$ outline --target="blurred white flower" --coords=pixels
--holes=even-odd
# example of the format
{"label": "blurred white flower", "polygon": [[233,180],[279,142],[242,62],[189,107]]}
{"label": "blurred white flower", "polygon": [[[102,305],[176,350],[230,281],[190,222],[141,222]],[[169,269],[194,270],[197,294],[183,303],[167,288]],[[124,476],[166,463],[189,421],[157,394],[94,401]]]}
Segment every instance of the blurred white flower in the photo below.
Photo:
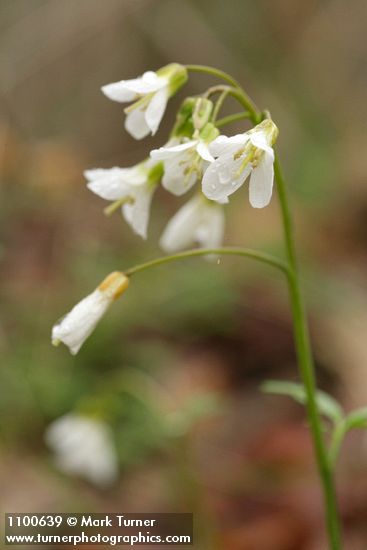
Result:
{"label": "blurred white flower", "polygon": [[[177,144],[177,141],[171,140],[164,147],[151,151],[151,158],[156,161],[163,161],[164,165],[164,174],[162,180],[163,187],[175,195],[180,196],[189,190],[201,178],[205,166],[209,163],[215,160],[209,151],[207,138],[197,137],[199,139],[187,140],[182,143]],[[213,137],[216,137],[217,131]]]}
{"label": "blurred white flower", "polygon": [[186,203],[173,217],[167,225],[161,237],[160,242],[162,249],[169,253],[175,252],[189,247],[196,244],[203,248],[216,248],[222,244],[224,233],[224,216],[223,207],[216,202],[210,201],[201,194],[196,196]]}
{"label": "blurred white flower", "polygon": [[123,80],[106,85],[102,87],[102,92],[110,99],[121,103],[135,101],[132,105],[125,109],[126,116],[125,126],[126,130],[136,139],[141,139],[145,137],[150,133],[154,135],[158,128],[164,114],[168,100],[187,80],[187,71],[182,65],[172,63],[155,72],[151,71],[147,71],[139,78],[128,80]]}
{"label": "blurred white flower", "polygon": [[129,168],[93,169],[87,170],[83,173],[88,182],[87,187],[96,194],[106,200],[115,201],[108,209],[107,207],[106,212],[111,212],[121,206],[124,218],[134,231],[143,238],[147,238],[147,230],[149,219],[151,202],[156,185],[160,178],[161,174],[161,170],[155,168],[150,161]]}
{"label": "blurred white flower", "polygon": [[209,150],[216,160],[208,166],[203,178],[202,187],[203,193],[210,199],[222,202],[228,201],[228,197],[238,189],[250,175],[249,190],[249,196],[250,204],[255,208],[262,208],[269,204],[272,193],[274,174],[274,152],[272,148],[278,134],[278,129],[272,121],[267,119],[248,132],[230,137],[220,136],[209,145]]}
{"label": "blurred white flower", "polygon": [[67,346],[73,355],[77,353],[85,341],[93,331],[100,320],[114,300],[118,298],[127,288],[129,284],[129,279],[122,272],[113,272],[105,278],[99,286],[89,295],[81,301],[52,328],[52,344],[59,345],[61,341]]}
{"label": "blurred white flower", "polygon": [[55,460],[57,467],[65,473],[78,475],[98,486],[103,487],[111,485],[118,478],[118,461],[111,430],[105,422],[75,413],[69,413],[50,424],[45,433],[45,441],[55,454]]}

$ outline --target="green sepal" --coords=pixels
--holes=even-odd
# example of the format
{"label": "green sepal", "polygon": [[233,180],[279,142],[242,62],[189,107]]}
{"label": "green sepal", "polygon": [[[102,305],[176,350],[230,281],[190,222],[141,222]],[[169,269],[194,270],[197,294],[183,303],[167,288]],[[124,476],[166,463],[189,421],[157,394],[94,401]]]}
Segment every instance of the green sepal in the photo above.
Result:
{"label": "green sepal", "polygon": [[192,117],[195,105],[196,98],[188,97],[183,102],[181,106],[176,115],[176,120],[173,128],[170,135],[171,138],[176,137],[186,137],[191,138],[195,130],[193,123]]}
{"label": "green sepal", "polygon": [[272,120],[268,118],[267,118],[258,124],[250,130],[249,129],[249,133],[253,133],[255,132],[262,131],[266,134],[268,143],[272,146],[276,141],[279,134],[279,130],[278,128]]}
{"label": "green sepal", "polygon": [[156,71],[157,76],[162,77],[168,78],[169,82],[169,97],[171,97],[187,82],[188,78],[188,74],[187,70],[184,66],[177,63],[172,63],[163,67]]}
{"label": "green sepal", "polygon": [[200,132],[200,136],[201,140],[208,144],[208,143],[212,142],[215,138],[219,136],[220,133],[218,129],[211,123],[207,123],[202,129]]}
{"label": "green sepal", "polygon": [[164,166],[163,162],[158,162],[158,163],[151,167],[148,172],[147,178],[150,185],[154,185],[159,184],[163,176],[164,170]]}
{"label": "green sepal", "polygon": [[194,128],[200,131],[209,122],[214,106],[212,101],[203,97],[200,97],[195,99],[195,104],[192,116]]}

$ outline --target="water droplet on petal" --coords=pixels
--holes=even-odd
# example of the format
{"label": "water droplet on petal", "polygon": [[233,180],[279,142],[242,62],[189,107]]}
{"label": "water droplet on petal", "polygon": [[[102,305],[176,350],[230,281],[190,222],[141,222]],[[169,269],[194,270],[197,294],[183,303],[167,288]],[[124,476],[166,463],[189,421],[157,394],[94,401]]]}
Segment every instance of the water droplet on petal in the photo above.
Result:
{"label": "water droplet on petal", "polygon": [[227,166],[221,166],[218,171],[218,175],[219,181],[222,185],[226,184],[230,181],[231,177],[230,176],[230,172]]}

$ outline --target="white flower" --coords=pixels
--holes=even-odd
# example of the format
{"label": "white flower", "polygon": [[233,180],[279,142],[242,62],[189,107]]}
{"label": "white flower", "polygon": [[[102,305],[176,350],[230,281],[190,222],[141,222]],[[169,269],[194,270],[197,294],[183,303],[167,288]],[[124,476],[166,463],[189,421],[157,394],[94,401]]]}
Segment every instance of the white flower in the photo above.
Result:
{"label": "white flower", "polygon": [[171,64],[160,69],[156,72],[150,71],[145,72],[141,77],[129,80],[123,80],[103,86],[101,91],[110,99],[121,103],[134,101],[134,104],[125,109],[126,116],[125,126],[126,130],[136,139],[141,139],[145,137],[150,133],[154,135],[158,128],[164,114],[168,100],[187,80],[187,72],[185,68],[178,64]]}
{"label": "white flower", "polygon": [[224,216],[223,207],[219,204],[213,201],[209,201],[201,194],[196,196],[186,203],[173,217],[167,225],[160,239],[160,245],[165,251],[169,253],[181,250],[189,247],[196,243],[201,247],[210,248],[216,248],[222,244],[224,232]]}
{"label": "white flower", "polygon": [[122,272],[113,272],[105,278],[99,286],[89,295],[81,301],[52,328],[52,343],[57,346],[61,342],[68,346],[71,353],[75,355],[93,331],[100,320],[114,300],[118,298],[127,288],[129,284],[129,280]]}
{"label": "white flower", "polygon": [[204,161],[213,163],[214,159],[210,153],[206,142],[202,139],[194,139],[176,145],[169,142],[164,147],[151,151],[151,158],[156,161],[163,161],[164,165],[164,174],[162,180],[163,187],[172,193],[179,196],[188,191],[202,176]]}
{"label": "white flower", "polygon": [[111,212],[118,207],[122,206],[122,212],[125,219],[136,233],[146,239],[150,212],[150,207],[152,198],[157,182],[160,178],[161,172],[158,170],[148,162],[128,168],[122,168],[116,167],[109,169],[95,169],[87,170],[83,173],[88,181],[87,187],[96,194],[106,200],[116,201],[106,210]]}
{"label": "white flower", "polygon": [[75,413],[69,413],[53,422],[47,429],[45,435],[45,441],[55,454],[55,461],[58,468],[68,474],[76,474],[101,487],[110,485],[118,478],[118,461],[111,430],[105,422]]}
{"label": "white flower", "polygon": [[204,174],[202,185],[203,193],[210,199],[223,202],[228,200],[228,196],[235,192],[245,181],[250,174],[249,193],[249,199],[252,206],[256,208],[263,208],[271,201],[274,173],[273,165],[274,161],[274,152],[272,148],[279,130],[271,120],[265,120],[248,132],[230,137],[220,136],[211,143],[209,147],[211,153],[216,158],[215,162],[211,163]]}

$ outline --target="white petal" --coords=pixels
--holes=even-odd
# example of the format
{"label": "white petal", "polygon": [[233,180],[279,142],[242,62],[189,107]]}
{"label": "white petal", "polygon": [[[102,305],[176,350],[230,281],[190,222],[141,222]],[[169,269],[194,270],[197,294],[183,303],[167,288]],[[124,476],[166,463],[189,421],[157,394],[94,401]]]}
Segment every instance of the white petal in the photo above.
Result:
{"label": "white petal", "polygon": [[222,135],[219,136],[209,144],[209,151],[214,157],[218,157],[223,155],[234,154],[237,150],[245,145],[249,138],[247,134],[239,134],[229,137]]}
{"label": "white petal", "polygon": [[45,432],[45,440],[47,444],[53,447],[57,447],[61,441],[64,448],[64,440],[70,432],[69,426],[72,415],[68,414],[58,419],[48,426]]}
{"label": "white petal", "polygon": [[273,154],[273,150],[271,146],[269,146],[265,133],[262,131],[259,131],[249,134],[249,136],[251,142],[254,146],[271,154]]}
{"label": "white petal", "polygon": [[187,175],[185,173],[186,168],[190,168],[190,160],[180,162],[181,158],[179,155],[175,157],[165,161],[164,166],[165,166],[164,173],[162,180],[162,186],[168,191],[179,197],[190,190],[197,181],[197,173],[193,170],[191,174]]}
{"label": "white petal", "polygon": [[214,158],[210,152],[208,145],[202,141],[199,141],[199,142],[196,148],[197,152],[202,159],[208,162],[214,162]]}
{"label": "white petal", "polygon": [[196,238],[201,247],[216,248],[222,245],[224,234],[225,220],[223,207],[217,204],[207,204],[205,212],[201,223],[198,228]]}
{"label": "white petal", "polygon": [[121,102],[121,103],[133,101],[137,98],[137,94],[133,90],[126,88],[125,81],[118,82],[112,83],[102,86],[101,90],[105,96],[114,101]]}
{"label": "white petal", "polygon": [[270,151],[266,151],[262,159],[257,167],[253,171],[250,178],[249,189],[249,196],[250,204],[255,208],[262,208],[268,205],[271,200],[274,176],[274,167],[273,169],[274,155],[273,151],[270,147]]}
{"label": "white petal", "polygon": [[192,163],[198,160],[196,150],[198,140],[191,140],[180,144],[175,144],[171,146],[165,146],[151,152],[151,156],[155,161],[159,160],[164,162],[164,174],[162,180],[163,187],[177,196],[184,194],[194,185],[197,180],[197,173],[193,170],[189,173]]}
{"label": "white petal", "polygon": [[145,117],[146,123],[150,129],[153,136],[155,134],[163,117],[166,107],[168,100],[168,88],[164,87],[156,92],[149,103],[145,113]]}
{"label": "white petal", "polygon": [[237,190],[244,182],[250,173],[252,168],[248,164],[243,171],[238,174],[242,160],[240,159],[234,162],[232,153],[221,157],[209,165],[204,174],[202,182],[202,190],[205,196],[209,199],[224,203],[227,202],[229,196]]}
{"label": "white petal", "polygon": [[104,169],[103,168],[89,169],[84,171],[84,176],[87,180],[88,181],[94,181],[103,178],[107,176],[113,176],[120,175],[122,168],[116,167],[112,167],[114,168]]}
{"label": "white petal", "polygon": [[150,208],[154,190],[152,186],[143,185],[135,188],[133,194],[135,202],[131,204],[123,204],[122,211],[125,219],[136,233],[146,240],[147,236],[147,231],[150,214]]}
{"label": "white petal", "polygon": [[129,168],[121,169],[121,174],[122,178],[128,185],[135,186],[139,186],[145,183],[147,179],[147,174],[150,167],[149,167],[147,162],[145,162]]}
{"label": "white petal", "polygon": [[80,302],[64,317],[52,328],[52,342],[62,342],[69,347],[71,353],[74,355],[78,352],[82,345],[94,330],[99,321],[106,311],[112,300],[103,293],[97,289],[93,293],[89,295]]}
{"label": "white petal", "polygon": [[134,100],[141,95],[145,95],[156,91],[166,84],[165,80],[158,77],[153,71],[148,71],[141,77],[135,79],[123,80],[106,85],[102,87],[102,91],[109,99],[120,102],[129,102]]}
{"label": "white petal", "polygon": [[77,414],[69,413],[52,423],[45,432],[45,441],[55,453],[55,461],[59,468],[66,473],[79,475],[100,486],[108,485],[117,479],[118,471],[117,457],[110,427],[103,422]]}
{"label": "white petal", "polygon": [[184,151],[194,148],[198,144],[197,140],[191,140],[184,143],[176,145],[170,146],[164,146],[157,149],[151,151],[150,156],[155,160],[164,160],[169,159],[174,156]]}
{"label": "white petal", "polygon": [[148,135],[151,130],[146,121],[145,116],[145,112],[144,108],[135,108],[130,112],[126,115],[125,124],[125,129],[129,132],[131,136],[138,140],[142,139]]}
{"label": "white petal", "polygon": [[88,170],[83,173],[89,182],[86,186],[94,193],[106,200],[117,200],[129,195],[130,191],[129,183],[128,182],[132,175],[131,173],[132,169],[113,168],[104,170],[105,169]]}
{"label": "white petal", "polygon": [[[136,92],[142,94],[155,92],[159,90],[164,87],[167,87],[169,82],[166,77],[160,77],[153,71],[148,71],[143,74],[141,83],[139,83],[139,89],[141,90]],[[134,89],[137,90],[137,88]]]}
{"label": "white petal", "polygon": [[195,237],[198,226],[201,221],[202,197],[194,197],[181,208],[171,219],[164,230],[160,240],[160,245],[164,251],[168,253],[178,251],[186,248],[192,245],[195,241]]}
{"label": "white petal", "polygon": [[196,196],[187,203],[175,214],[166,227],[162,235],[160,242],[162,248],[167,252],[175,252],[189,247],[196,244],[202,247],[214,248],[220,246],[222,242],[224,233],[224,215],[223,208],[219,205],[215,203],[209,203],[201,196]]}

